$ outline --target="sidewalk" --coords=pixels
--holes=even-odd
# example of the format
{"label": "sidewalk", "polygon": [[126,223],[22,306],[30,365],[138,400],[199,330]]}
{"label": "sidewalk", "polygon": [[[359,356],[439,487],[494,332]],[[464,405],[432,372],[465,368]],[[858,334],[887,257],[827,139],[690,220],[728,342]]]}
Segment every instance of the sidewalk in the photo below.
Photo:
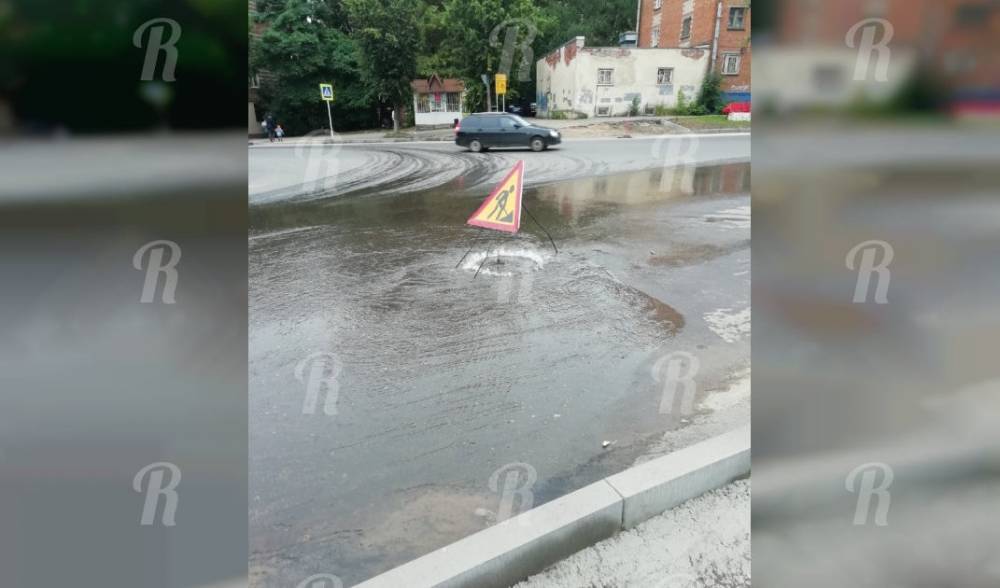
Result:
{"label": "sidewalk", "polygon": [[583,586],[622,587],[641,586],[653,588],[692,588],[700,586],[747,587],[751,585],[750,518],[750,480],[746,478],[690,500],[633,528],[581,551],[518,584],[515,588],[577,588]]}
{"label": "sidewalk", "polygon": [[[598,137],[612,138],[636,135],[652,135],[725,132],[750,132],[750,126],[725,126],[715,129],[709,127],[713,125],[698,125],[692,124],[690,128],[674,121],[684,122],[708,117],[666,117],[642,116],[640,117],[606,117],[583,119],[544,119],[524,117],[529,123],[560,130],[565,138]],[[358,143],[432,141],[454,141],[453,129],[418,129],[408,128],[396,133],[383,130],[372,130],[336,133],[332,139],[322,134],[316,134],[310,139],[331,143]],[[304,137],[288,137],[281,143],[275,142],[274,145],[297,144],[303,142]],[[269,141],[265,138],[249,140],[251,145],[269,145]]]}

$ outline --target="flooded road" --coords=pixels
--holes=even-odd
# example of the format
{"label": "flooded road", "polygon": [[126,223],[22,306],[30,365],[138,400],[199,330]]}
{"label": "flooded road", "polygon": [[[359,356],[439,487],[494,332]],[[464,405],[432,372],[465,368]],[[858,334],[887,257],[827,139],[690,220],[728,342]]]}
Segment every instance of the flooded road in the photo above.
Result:
{"label": "flooded road", "polygon": [[650,170],[546,184],[525,189],[524,204],[549,231],[560,249],[557,255],[542,231],[525,216],[520,234],[513,236],[470,227],[463,224],[489,190],[459,177],[440,187],[398,195],[364,190],[342,197],[259,205],[251,208],[250,267],[250,475],[251,579],[257,586],[293,586],[314,573],[336,574],[349,586],[488,526],[506,515],[497,490],[497,472],[506,465],[521,469],[531,497],[513,505],[513,512],[538,505],[629,466],[664,431],[685,426],[679,414],[660,413],[662,391],[650,371],[665,354],[682,349],[700,357],[699,390],[712,390],[749,365],[750,242],[749,163]]}
{"label": "flooded road", "polygon": [[642,170],[670,165],[700,165],[748,161],[750,152],[750,135],[746,133],[721,133],[712,135],[674,135],[665,137],[580,139],[570,140],[537,154],[517,149],[492,150],[478,155],[447,141],[364,144],[325,144],[326,137],[313,137],[306,142],[255,146],[249,150],[249,167],[260,172],[251,174],[248,187],[251,204],[265,204],[291,200],[326,199],[333,196],[362,191],[398,194],[429,189],[450,181],[464,188],[490,188],[519,160],[525,160],[525,177],[528,185]]}

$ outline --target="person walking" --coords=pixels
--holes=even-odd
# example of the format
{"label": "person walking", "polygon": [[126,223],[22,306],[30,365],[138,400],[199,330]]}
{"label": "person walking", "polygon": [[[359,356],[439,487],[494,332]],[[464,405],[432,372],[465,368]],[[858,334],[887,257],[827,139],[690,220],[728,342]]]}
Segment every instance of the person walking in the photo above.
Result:
{"label": "person walking", "polygon": [[283,137],[285,133],[284,129],[283,128],[279,123],[276,128],[276,134],[278,141],[279,142],[283,142]]}
{"label": "person walking", "polygon": [[276,122],[272,114],[268,114],[265,119],[266,128],[268,135],[269,141],[273,143],[275,139],[276,135]]}

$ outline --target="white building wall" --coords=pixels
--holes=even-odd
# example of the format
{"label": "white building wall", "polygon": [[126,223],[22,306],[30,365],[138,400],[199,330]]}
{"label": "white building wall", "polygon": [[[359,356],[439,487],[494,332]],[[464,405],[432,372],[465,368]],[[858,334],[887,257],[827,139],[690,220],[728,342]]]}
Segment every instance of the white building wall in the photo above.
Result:
{"label": "white building wall", "polygon": [[918,56],[916,50],[902,47],[893,49],[887,67],[885,79],[879,79],[877,74],[878,53],[874,54],[867,63],[862,59],[862,69],[858,72],[859,53],[857,49],[825,47],[770,47],[765,50],[766,58],[758,59],[753,71],[760,94],[755,97],[757,103],[782,110],[822,107],[834,108],[850,106],[852,102],[863,100],[881,102],[891,99],[912,74],[917,65]]}
{"label": "white building wall", "polygon": [[[417,126],[435,126],[452,125],[455,119],[461,119],[463,116],[461,111],[428,112],[424,113],[418,112],[418,95],[414,93],[413,100],[414,124]],[[460,105],[464,103],[465,94],[463,92],[459,101]]]}
{"label": "white building wall", "polygon": [[[710,51],[705,49],[653,48],[591,48],[583,46],[583,39],[580,37],[537,62],[538,113],[542,117],[551,117],[553,111],[575,111],[591,116],[627,116],[633,97],[639,96],[640,114],[659,105],[669,108],[676,107],[678,91],[683,90],[689,101],[695,99],[708,69]],[[657,85],[657,72],[660,67],[673,68],[672,84]],[[598,85],[598,69],[613,68],[613,85]],[[558,51],[558,59],[553,58]]]}
{"label": "white building wall", "polygon": [[433,125],[452,125],[455,118],[462,119],[462,112],[435,112],[423,113],[415,112],[415,124],[418,126]]}

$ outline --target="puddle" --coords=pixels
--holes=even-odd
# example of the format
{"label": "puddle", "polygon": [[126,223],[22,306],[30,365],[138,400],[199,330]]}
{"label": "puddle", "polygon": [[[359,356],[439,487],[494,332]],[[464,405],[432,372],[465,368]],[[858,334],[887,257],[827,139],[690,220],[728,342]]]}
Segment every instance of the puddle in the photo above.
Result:
{"label": "puddle", "polygon": [[[656,413],[659,402],[648,368],[651,354],[666,346],[689,348],[722,342],[699,322],[712,309],[733,308],[748,295],[748,281],[733,275],[749,264],[749,229],[706,222],[705,216],[748,205],[748,164],[674,170],[656,170],[540,186],[525,190],[525,203],[560,247],[557,256],[544,233],[527,218],[517,236],[491,232],[464,225],[486,193],[449,186],[397,196],[370,195],[252,207],[250,245],[250,379],[251,561],[260,585],[276,585],[329,565],[349,585],[486,526],[475,510],[494,508],[483,504],[491,474],[509,463],[527,463],[537,470],[539,497],[547,499],[622,468],[668,425]],[[334,414],[303,413],[304,385],[295,368],[319,352],[333,358],[337,395]],[[624,421],[637,437],[610,452],[600,448],[604,435],[615,435]],[[749,347],[735,347],[732,355],[749,354]]]}

